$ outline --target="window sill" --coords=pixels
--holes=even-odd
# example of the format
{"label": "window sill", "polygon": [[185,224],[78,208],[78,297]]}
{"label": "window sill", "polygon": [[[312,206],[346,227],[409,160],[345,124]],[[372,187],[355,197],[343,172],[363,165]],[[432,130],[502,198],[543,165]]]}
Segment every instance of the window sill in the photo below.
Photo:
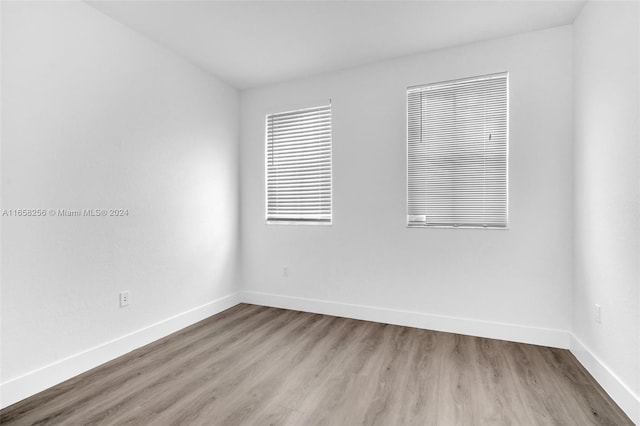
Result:
{"label": "window sill", "polygon": [[265,221],[265,225],[286,225],[288,226],[292,225],[313,226],[331,226],[333,222],[319,221],[297,221],[293,220],[289,221],[285,221],[281,220],[277,221],[270,221],[269,220]]}
{"label": "window sill", "polygon": [[498,227],[496,226],[463,226],[441,225],[429,225],[411,224],[407,224],[406,227],[409,228],[438,229],[460,229],[483,230],[510,230],[509,226]]}

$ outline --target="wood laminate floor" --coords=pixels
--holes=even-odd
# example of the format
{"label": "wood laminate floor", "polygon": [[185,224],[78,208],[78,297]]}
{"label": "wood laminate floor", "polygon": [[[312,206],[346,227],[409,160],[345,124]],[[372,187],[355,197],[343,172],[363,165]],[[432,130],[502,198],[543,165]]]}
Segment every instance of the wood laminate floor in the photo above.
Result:
{"label": "wood laminate floor", "polygon": [[548,425],[632,425],[630,421],[568,351],[543,347],[245,304],[241,304],[2,410],[0,420],[3,425],[310,425]]}

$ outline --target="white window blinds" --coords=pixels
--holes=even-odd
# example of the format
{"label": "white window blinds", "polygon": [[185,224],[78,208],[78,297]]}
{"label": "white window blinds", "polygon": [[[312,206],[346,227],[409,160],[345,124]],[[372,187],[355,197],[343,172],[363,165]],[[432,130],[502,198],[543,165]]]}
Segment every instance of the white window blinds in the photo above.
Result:
{"label": "white window blinds", "polygon": [[507,227],[508,203],[507,193],[508,179],[508,73],[501,73],[492,75],[432,84],[408,89],[408,213],[407,222],[409,226],[441,226],[503,228]]}
{"label": "white window blinds", "polygon": [[266,119],[266,215],[268,223],[287,222],[331,223],[332,215],[332,195],[331,104],[312,108],[268,115]]}

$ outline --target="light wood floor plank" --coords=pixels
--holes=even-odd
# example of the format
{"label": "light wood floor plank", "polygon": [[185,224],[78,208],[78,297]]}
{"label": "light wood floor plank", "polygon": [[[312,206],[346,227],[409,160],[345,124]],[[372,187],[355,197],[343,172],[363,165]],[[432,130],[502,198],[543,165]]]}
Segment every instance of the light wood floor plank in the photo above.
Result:
{"label": "light wood floor plank", "polygon": [[12,425],[378,425],[633,425],[595,381],[568,351],[550,348],[251,305],[241,304],[0,411],[0,424]]}

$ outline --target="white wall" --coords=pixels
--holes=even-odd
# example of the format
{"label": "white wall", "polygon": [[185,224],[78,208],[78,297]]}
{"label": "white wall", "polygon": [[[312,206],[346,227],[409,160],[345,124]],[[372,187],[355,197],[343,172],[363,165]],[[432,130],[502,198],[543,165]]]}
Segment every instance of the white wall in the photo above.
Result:
{"label": "white wall", "polygon": [[[639,298],[640,272],[640,121],[639,14],[637,2],[588,2],[574,24],[575,100],[575,279],[573,294],[573,332],[576,338],[574,352],[628,412],[632,406],[634,420],[640,424],[640,309]],[[602,322],[598,325],[594,319],[594,304],[601,304]]]}
{"label": "white wall", "polygon": [[[412,56],[312,78],[241,92],[241,229],[242,285],[255,302],[321,310],[356,316],[357,307],[340,305],[345,309],[331,309],[319,300],[431,315],[422,325],[507,338],[488,321],[523,327],[509,338],[566,347],[571,318],[572,238],[572,28],[568,26]],[[510,230],[406,229],[406,86],[497,72],[510,72]],[[298,226],[266,225],[264,218],[264,115],[284,108],[329,100],[333,102],[334,222],[332,226]],[[459,327],[438,316],[470,319]],[[282,267],[289,267],[289,277],[283,277]]]}
{"label": "white wall", "polygon": [[[238,96],[235,90],[81,2],[2,2],[2,209],[35,208],[57,209],[124,208],[129,210],[129,217],[102,218],[80,217],[2,218],[2,280],[1,379],[4,384],[43,367],[235,292],[238,233]],[[131,306],[118,308],[118,291],[130,290]],[[16,395],[3,394],[3,406]]]}

